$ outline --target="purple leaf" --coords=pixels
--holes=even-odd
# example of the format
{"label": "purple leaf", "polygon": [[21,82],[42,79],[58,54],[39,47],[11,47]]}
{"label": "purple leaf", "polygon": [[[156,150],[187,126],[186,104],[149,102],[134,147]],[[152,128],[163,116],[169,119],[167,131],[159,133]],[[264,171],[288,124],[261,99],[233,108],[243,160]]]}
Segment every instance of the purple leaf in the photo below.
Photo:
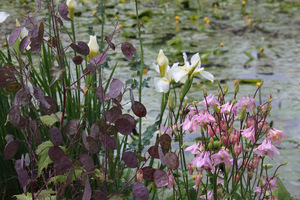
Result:
{"label": "purple leaf", "polygon": [[67,5],[63,3],[64,4],[60,4],[58,7],[58,11],[62,18],[68,21],[72,21],[72,19],[68,17],[69,12],[68,7]]}
{"label": "purple leaf", "polygon": [[19,129],[23,129],[27,127],[28,123],[29,120],[25,118],[21,117],[20,116],[20,120],[18,125],[16,126],[14,126],[14,128]]}
{"label": "purple leaf", "polygon": [[127,59],[132,60],[134,54],[136,50],[133,46],[133,45],[127,42],[123,42],[125,43],[122,43],[121,49],[123,54],[124,54]]}
{"label": "purple leaf", "polygon": [[145,117],[147,113],[147,111],[144,105],[141,103],[137,101],[134,101],[134,102],[131,107],[132,110],[134,114],[138,117]]}
{"label": "purple leaf", "polygon": [[165,159],[166,165],[169,169],[174,170],[178,169],[179,165],[179,159],[177,155],[173,152],[167,152],[165,155]]}
{"label": "purple leaf", "polygon": [[104,87],[103,89],[102,85],[99,85],[96,91],[96,98],[102,103],[103,103],[105,99],[104,94],[105,96],[104,91]]}
{"label": "purple leaf", "polygon": [[29,39],[31,39],[28,35],[24,37],[21,42],[19,46],[21,52],[23,53],[29,44],[30,44],[31,40]]}
{"label": "purple leaf", "polygon": [[103,147],[111,150],[116,149],[116,138],[112,136],[111,138],[109,135],[103,134],[100,136],[100,141]]}
{"label": "purple leaf", "polygon": [[15,78],[14,75],[15,73],[12,68],[13,65],[10,63],[5,64],[4,66],[0,68],[0,88],[6,88],[7,85],[11,83],[15,82]]}
{"label": "purple leaf", "polygon": [[116,107],[112,107],[106,114],[106,119],[108,122],[113,123],[122,115],[122,110],[120,108],[115,106]]}
{"label": "purple leaf", "polygon": [[18,106],[13,104],[9,109],[9,120],[14,126],[18,126],[18,125],[20,121],[20,115],[19,108]]}
{"label": "purple leaf", "polygon": [[161,161],[162,166],[163,165],[167,165],[165,163],[165,158],[164,153],[161,147],[158,147],[158,151],[159,157]]}
{"label": "purple leaf", "polygon": [[149,153],[151,157],[159,159],[158,146],[154,145],[156,146],[152,146],[148,149],[148,153]]}
{"label": "purple leaf", "polygon": [[51,107],[49,103],[44,99],[44,95],[43,91],[39,88],[38,87],[34,87],[34,92],[33,94],[36,99],[42,104],[43,104],[43,106],[47,109],[49,109]]}
{"label": "purple leaf", "polygon": [[107,54],[105,53],[101,53],[91,59],[90,64],[95,65],[93,66],[98,66],[104,64],[106,62]]}
{"label": "purple leaf", "polygon": [[73,119],[69,121],[68,121],[63,130],[63,133],[67,134],[71,136],[77,133],[77,128],[79,124],[79,119]]}
{"label": "purple leaf", "polygon": [[16,140],[12,141],[5,146],[3,154],[4,158],[4,159],[8,160],[13,158],[17,152],[18,150],[18,144]]}
{"label": "purple leaf", "polygon": [[109,95],[112,99],[113,98],[119,97],[117,96],[121,93],[122,87],[122,82],[118,79],[113,79],[111,83],[110,82],[109,91]]}
{"label": "purple leaf", "polygon": [[80,54],[85,55],[85,56],[89,54],[89,50],[90,52],[88,45],[84,42],[80,41],[79,40],[78,45],[74,43],[70,43],[72,44],[70,45],[73,50]]}
{"label": "purple leaf", "polygon": [[61,158],[58,163],[55,163],[55,170],[57,175],[62,175],[70,170],[70,169],[73,165],[72,161],[68,158],[65,156]]}
{"label": "purple leaf", "polygon": [[43,112],[47,115],[52,115],[50,114],[56,113],[57,109],[56,103],[52,98],[48,96],[44,96],[44,100],[51,106],[48,108],[45,107],[44,104],[40,104],[40,107]]}
{"label": "purple leaf", "polygon": [[149,193],[146,186],[142,183],[140,182],[136,182],[133,184],[132,191],[137,200],[148,200],[149,198]]}
{"label": "purple leaf", "polygon": [[41,6],[41,0],[36,0],[37,4],[37,6],[34,13],[32,14],[35,14],[40,10]]}
{"label": "purple leaf", "polygon": [[26,170],[25,169],[21,169],[18,174],[18,179],[21,186],[22,187],[26,187],[28,183],[29,177],[29,176]]}
{"label": "purple leaf", "polygon": [[83,195],[82,200],[90,200],[91,198],[92,193],[91,188],[89,181],[89,179],[86,179],[84,192]]}
{"label": "purple leaf", "polygon": [[20,26],[15,28],[13,28],[15,29],[11,32],[8,43],[9,45],[13,45],[16,41],[20,35],[22,27]]}
{"label": "purple leaf", "polygon": [[16,97],[18,101],[21,105],[28,105],[31,101],[31,97],[32,97],[29,90],[26,86],[24,86],[16,93]]}
{"label": "purple leaf", "polygon": [[90,129],[90,136],[94,138],[95,139],[97,139],[99,135],[100,131],[99,125],[96,123],[92,124],[92,125]]}
{"label": "purple leaf", "polygon": [[157,187],[160,188],[168,186],[169,180],[168,176],[165,171],[158,169],[157,169],[154,174],[154,181]]}
{"label": "purple leaf", "polygon": [[79,158],[80,162],[85,170],[88,172],[89,172],[93,171],[95,166],[94,167],[94,162],[92,158],[92,157],[87,154],[80,154]]}
{"label": "purple leaf", "polygon": [[93,137],[89,136],[86,138],[86,141],[88,145],[88,150],[87,148],[88,152],[89,152],[93,154],[98,153],[99,149],[98,143]]}
{"label": "purple leaf", "polygon": [[37,36],[32,36],[30,39],[31,43],[30,44],[30,49],[29,51],[33,53],[38,53],[40,52],[43,39],[44,29],[44,24],[41,22],[39,27],[38,30]]}
{"label": "purple leaf", "polygon": [[110,37],[106,35],[105,38],[105,39],[107,42],[110,48],[114,50],[115,52],[115,47],[114,43],[111,42],[111,37]]}
{"label": "purple leaf", "polygon": [[142,168],[143,173],[143,177],[146,181],[153,182],[154,180],[154,174],[156,170],[153,168],[149,166]]}
{"label": "purple leaf", "polygon": [[74,64],[79,65],[82,63],[83,59],[81,56],[74,56],[76,57],[72,57],[74,58],[72,59],[74,63]]}
{"label": "purple leaf", "polygon": [[93,198],[96,200],[107,200],[107,198],[103,192],[98,190],[94,190],[93,193]]}
{"label": "purple leaf", "polygon": [[61,162],[59,161],[65,156],[65,152],[59,147],[57,146],[53,146],[49,148],[48,154],[51,160],[55,163]]}
{"label": "purple leaf", "polygon": [[36,18],[32,17],[29,17],[25,22],[25,26],[28,30],[30,32],[37,28],[37,26],[38,22]]}
{"label": "purple leaf", "polygon": [[58,146],[61,145],[62,139],[62,135],[60,129],[56,128],[58,127],[53,126],[50,131],[50,137],[52,142],[54,146]]}
{"label": "purple leaf", "polygon": [[123,159],[126,165],[131,168],[136,168],[138,165],[138,160],[134,153],[130,151],[126,151],[128,152],[124,152],[123,155]]}
{"label": "purple leaf", "polygon": [[124,135],[129,135],[131,134],[133,129],[135,128],[135,124],[133,125],[129,119],[124,117],[124,115],[122,115],[116,120],[115,125],[119,132]]}
{"label": "purple leaf", "polygon": [[170,136],[168,134],[164,134],[160,136],[159,141],[160,144],[163,149],[166,150],[170,149],[171,145],[171,141],[172,141]]}

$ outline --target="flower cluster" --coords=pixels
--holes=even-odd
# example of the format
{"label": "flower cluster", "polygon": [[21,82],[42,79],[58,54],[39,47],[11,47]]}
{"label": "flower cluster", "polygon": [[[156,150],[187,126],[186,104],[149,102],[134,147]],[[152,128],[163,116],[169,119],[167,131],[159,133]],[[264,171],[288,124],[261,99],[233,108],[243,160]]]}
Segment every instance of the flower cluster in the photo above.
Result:
{"label": "flower cluster", "polygon": [[[204,171],[210,179],[213,186],[220,189],[217,194],[212,191],[207,191],[199,198],[210,199],[216,198],[213,194],[222,198],[226,197],[224,191],[228,190],[228,184],[232,181],[232,189],[241,182],[245,181],[244,185],[252,183],[252,188],[256,187],[255,191],[252,191],[251,195],[259,199],[266,197],[267,192],[277,189],[276,184],[277,179],[275,176],[264,179],[263,183],[259,183],[255,181],[250,182],[253,178],[253,172],[262,173],[263,171],[262,167],[264,161],[264,157],[267,156],[273,160],[274,153],[280,155],[280,152],[274,144],[280,145],[282,139],[287,137],[283,132],[270,126],[266,119],[271,107],[271,99],[263,105],[256,106],[256,101],[254,98],[244,97],[239,100],[235,99],[232,101],[225,102],[224,98],[225,94],[220,93],[220,96],[211,95],[205,96],[204,100],[188,105],[183,113],[186,113],[183,123],[180,125],[185,132],[201,133],[200,141],[184,149],[195,156],[189,163],[189,173],[192,174],[196,169],[194,190],[198,191],[201,183]],[[213,181],[212,177],[223,180],[223,184],[219,181]],[[227,185],[224,185],[224,178],[226,181]],[[259,177],[254,178],[259,180]]]}
{"label": "flower cluster", "polygon": [[158,92],[166,93],[169,91],[170,85],[173,81],[177,83],[179,82],[184,83],[188,80],[192,80],[193,76],[198,73],[200,73],[202,77],[209,80],[213,82],[214,80],[214,76],[210,73],[206,71],[204,71],[204,69],[201,65],[201,61],[200,57],[198,53],[193,55],[191,58],[191,62],[188,61],[186,53],[183,53],[184,62],[184,66],[179,66],[179,63],[174,63],[170,68],[168,58],[165,56],[162,50],[160,50],[157,59],[157,64],[153,64],[153,68],[159,73],[161,77],[155,77],[154,80],[155,87]]}

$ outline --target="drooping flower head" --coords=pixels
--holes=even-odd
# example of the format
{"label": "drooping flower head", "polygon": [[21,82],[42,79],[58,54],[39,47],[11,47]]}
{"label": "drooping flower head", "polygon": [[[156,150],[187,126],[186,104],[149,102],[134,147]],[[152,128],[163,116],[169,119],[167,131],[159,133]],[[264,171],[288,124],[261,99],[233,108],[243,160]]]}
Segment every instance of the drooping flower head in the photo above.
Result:
{"label": "drooping flower head", "polygon": [[207,108],[213,109],[213,105],[215,104],[216,105],[220,105],[220,104],[215,97],[215,95],[211,94],[207,96],[205,100],[204,98],[204,100],[199,102],[198,104],[199,104],[203,105],[204,109],[208,109]]}
{"label": "drooping flower head", "polygon": [[268,134],[267,138],[271,141],[278,145],[282,144],[281,143],[282,138],[287,138],[286,134],[283,132],[274,128],[271,128],[268,133]]}
{"label": "drooping flower head", "polygon": [[228,167],[232,166],[231,165],[230,159],[232,159],[232,157],[226,150],[222,149],[216,154],[214,154],[210,157],[213,159],[214,159],[214,164],[215,166],[221,163],[223,163]]}
{"label": "drooping flower head", "polygon": [[274,153],[278,154],[279,155],[280,155],[280,151],[274,146],[270,140],[266,139],[262,142],[262,144],[258,146],[258,147],[254,149],[254,152],[259,156],[268,156],[273,160]]}
{"label": "drooping flower head", "polygon": [[242,110],[242,109],[245,105],[246,109],[246,112],[253,112],[253,111],[255,107],[256,100],[252,98],[246,97],[244,97],[240,99],[234,106],[235,110],[237,108],[241,110]]}
{"label": "drooping flower head", "polygon": [[252,145],[253,144],[255,143],[255,130],[253,126],[252,127],[242,130],[242,133],[241,134],[246,138],[252,141]]}

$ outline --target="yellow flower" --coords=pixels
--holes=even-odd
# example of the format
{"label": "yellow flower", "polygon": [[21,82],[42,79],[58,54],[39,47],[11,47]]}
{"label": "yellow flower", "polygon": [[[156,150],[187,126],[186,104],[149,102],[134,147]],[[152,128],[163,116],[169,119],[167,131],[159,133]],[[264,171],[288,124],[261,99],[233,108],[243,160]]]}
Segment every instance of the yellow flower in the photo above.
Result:
{"label": "yellow flower", "polygon": [[216,4],[214,4],[214,7],[217,8],[219,6]]}
{"label": "yellow flower", "polygon": [[206,16],[204,19],[205,23],[208,19]]}
{"label": "yellow flower", "polygon": [[248,23],[252,23],[252,20],[250,19],[248,19]]}
{"label": "yellow flower", "polygon": [[224,45],[224,43],[221,42],[220,45],[222,48]]}
{"label": "yellow flower", "polygon": [[246,3],[246,1],[244,1],[243,0],[242,5],[245,5]]}
{"label": "yellow flower", "polygon": [[168,6],[170,3],[171,2],[167,2]]}
{"label": "yellow flower", "polygon": [[176,24],[179,24],[179,22],[180,21],[176,20]]}
{"label": "yellow flower", "polygon": [[261,85],[261,82],[257,82],[256,85],[259,86]]}
{"label": "yellow flower", "polygon": [[175,19],[178,20],[179,18],[179,16],[175,16]]}
{"label": "yellow flower", "polygon": [[97,10],[93,10],[93,16],[95,16],[97,12]]}
{"label": "yellow flower", "polygon": [[98,54],[99,52],[99,45],[98,45],[96,36],[91,36],[90,34],[90,40],[88,44],[90,50],[89,55],[90,58],[92,58]]}
{"label": "yellow flower", "polygon": [[209,24],[210,22],[210,20],[207,20],[206,23]]}
{"label": "yellow flower", "polygon": [[120,28],[122,28],[124,26],[121,24],[117,26]]}

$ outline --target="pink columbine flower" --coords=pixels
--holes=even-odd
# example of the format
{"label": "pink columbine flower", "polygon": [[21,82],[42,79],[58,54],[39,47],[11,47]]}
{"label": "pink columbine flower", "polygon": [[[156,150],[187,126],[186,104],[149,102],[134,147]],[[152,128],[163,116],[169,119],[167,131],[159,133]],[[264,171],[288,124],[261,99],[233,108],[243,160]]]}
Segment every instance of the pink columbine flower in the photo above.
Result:
{"label": "pink columbine flower", "polygon": [[253,111],[255,107],[256,100],[252,98],[246,97],[244,97],[240,99],[234,106],[234,108],[237,108],[241,110],[245,105],[246,107],[246,112],[253,112]]}
{"label": "pink columbine flower", "polygon": [[226,166],[230,167],[231,165],[230,159],[232,159],[232,157],[226,150],[222,149],[218,152],[218,153],[211,156],[211,158],[215,159],[214,160],[214,164],[215,166],[221,163],[225,163]]}
{"label": "pink columbine flower", "polygon": [[242,146],[240,142],[236,142],[234,146],[234,152],[236,156],[240,155],[240,154],[242,151]]}
{"label": "pink columbine flower", "polygon": [[197,142],[199,143],[194,143],[194,144],[186,148],[185,151],[189,151],[193,154],[200,154],[202,151],[201,152],[202,144],[201,142]]}
{"label": "pink columbine flower", "polygon": [[[201,196],[200,195],[200,199],[213,200],[213,193],[214,192],[210,191],[208,193]],[[207,198],[206,199],[206,197],[207,197]]]}
{"label": "pink columbine flower", "polygon": [[191,161],[190,160],[190,164],[194,165],[201,170],[202,169],[203,171],[203,169],[207,171],[208,172],[210,172],[213,168],[213,166],[211,160],[209,156],[209,152],[206,152],[199,154]]}
{"label": "pink columbine flower", "polygon": [[219,111],[223,114],[229,114],[232,109],[232,105],[233,106],[230,101],[228,102],[227,103],[222,105],[221,107],[221,111]]}
{"label": "pink columbine flower", "polygon": [[252,141],[252,144],[256,143],[255,142],[255,131],[253,125],[252,127],[242,130],[242,133],[241,134],[246,138]]}
{"label": "pink columbine flower", "polygon": [[210,127],[212,126],[208,126],[208,130],[207,130],[209,138],[210,137],[214,137],[215,135],[219,135],[220,133],[219,126],[218,126],[214,124],[212,128]]}
{"label": "pink columbine flower", "polygon": [[199,121],[197,122],[204,123],[216,122],[215,118],[207,111],[203,112],[205,113],[199,113],[199,118],[197,120]]}
{"label": "pink columbine flower", "polygon": [[204,106],[204,109],[207,109],[207,107],[211,109],[213,109],[213,105],[216,104],[216,105],[220,105],[220,103],[218,102],[213,94],[211,94],[207,96],[205,101],[205,98],[204,100],[199,102],[198,104],[200,104]]}
{"label": "pink columbine flower", "polygon": [[268,134],[267,138],[271,141],[278,145],[282,144],[281,143],[282,138],[287,138],[286,134],[283,132],[274,128],[271,128],[268,133]]}
{"label": "pink columbine flower", "polygon": [[270,140],[266,139],[262,142],[262,144],[257,147],[254,151],[258,156],[262,156],[260,155],[267,156],[265,155],[269,156],[273,161],[274,152],[275,153],[279,155],[280,155],[280,151],[274,146]]}

